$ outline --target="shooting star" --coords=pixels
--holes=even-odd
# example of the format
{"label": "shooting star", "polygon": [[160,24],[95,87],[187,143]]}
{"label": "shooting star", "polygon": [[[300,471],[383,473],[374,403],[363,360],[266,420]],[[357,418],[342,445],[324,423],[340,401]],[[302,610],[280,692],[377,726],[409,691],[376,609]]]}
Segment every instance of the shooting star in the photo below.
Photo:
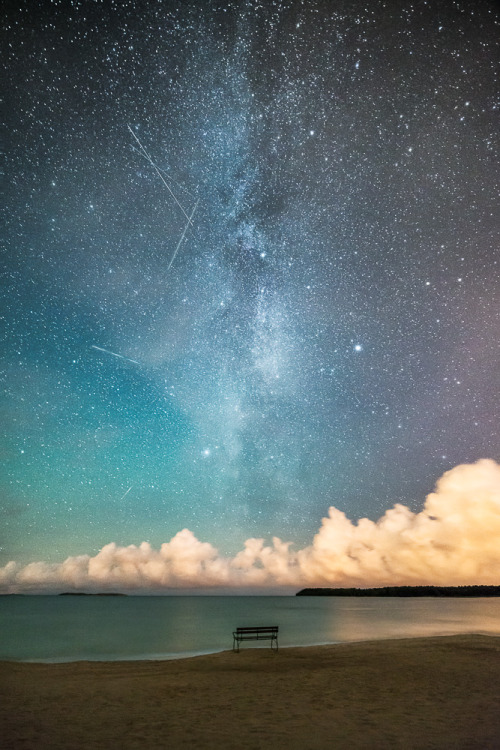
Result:
{"label": "shooting star", "polygon": [[106,349],[98,346],[96,345],[91,345],[91,348],[93,348],[97,350],[113,356],[133,363],[139,365],[141,364],[137,361]]}
{"label": "shooting star", "polygon": [[170,269],[173,263],[181,245],[185,237],[187,229],[192,222],[192,219],[199,203],[199,198],[195,204],[193,208],[185,226],[183,232],[167,268],[167,272]]}
{"label": "shooting star", "polygon": [[171,188],[165,179],[161,171],[153,161],[151,157],[141,142],[138,137],[134,132],[129,124],[127,127],[139,146],[141,154],[143,155],[156,172],[178,206],[190,224],[191,220],[187,213],[173,192]]}
{"label": "shooting star", "polygon": [[120,499],[119,502],[121,502],[128,494],[132,488],[134,486],[130,486]]}

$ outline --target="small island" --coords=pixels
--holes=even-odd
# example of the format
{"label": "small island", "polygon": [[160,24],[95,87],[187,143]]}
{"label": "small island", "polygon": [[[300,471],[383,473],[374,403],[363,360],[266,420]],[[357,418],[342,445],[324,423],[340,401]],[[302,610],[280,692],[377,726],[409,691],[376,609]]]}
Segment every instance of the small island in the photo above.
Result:
{"label": "small island", "polygon": [[99,592],[95,593],[85,592],[63,592],[58,595],[61,596],[127,596],[126,594],[117,592]]}
{"label": "small island", "polygon": [[438,586],[430,586],[394,586],[375,588],[305,588],[298,592],[295,596],[332,596],[355,597],[489,597],[500,596],[500,585]]}

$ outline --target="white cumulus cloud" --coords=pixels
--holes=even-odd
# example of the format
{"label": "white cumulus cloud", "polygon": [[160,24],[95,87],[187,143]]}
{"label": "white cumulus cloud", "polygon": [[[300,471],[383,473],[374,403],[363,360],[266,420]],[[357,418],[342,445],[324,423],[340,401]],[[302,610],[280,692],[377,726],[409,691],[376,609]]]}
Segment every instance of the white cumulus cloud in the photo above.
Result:
{"label": "white cumulus cloud", "polygon": [[451,585],[500,584],[500,465],[490,459],[483,459],[474,464],[460,465],[445,473],[437,483],[435,491],[428,496],[421,512],[414,513],[404,505],[396,504],[375,522],[365,518],[353,523],[341,511],[331,507],[311,545],[295,552],[291,544],[275,536],[270,545],[261,539],[247,539],[243,549],[233,557],[221,556],[210,543],[200,541],[186,528],[156,550],[148,543],[119,547],[113,542],[105,546],[93,557],[84,555],[67,558],[63,563],[35,562],[22,566],[12,561],[0,569],[0,593],[55,592],[64,590],[154,592],[172,589],[246,589],[283,586],[369,586],[410,584]]}

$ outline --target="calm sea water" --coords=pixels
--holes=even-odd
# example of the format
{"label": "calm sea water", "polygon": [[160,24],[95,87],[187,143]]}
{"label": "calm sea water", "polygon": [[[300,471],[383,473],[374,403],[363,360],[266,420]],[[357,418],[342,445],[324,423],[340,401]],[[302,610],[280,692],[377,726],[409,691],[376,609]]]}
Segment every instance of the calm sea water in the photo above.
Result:
{"label": "calm sea water", "polygon": [[[467,633],[500,634],[500,598],[450,599],[412,598],[278,597],[216,597],[208,596],[110,597],[1,596],[0,601],[0,659],[39,661],[146,659],[164,659],[230,649],[232,645],[232,632],[237,626],[260,625],[279,625],[279,646],[308,645],[374,639]],[[267,645],[247,643],[244,648]]]}

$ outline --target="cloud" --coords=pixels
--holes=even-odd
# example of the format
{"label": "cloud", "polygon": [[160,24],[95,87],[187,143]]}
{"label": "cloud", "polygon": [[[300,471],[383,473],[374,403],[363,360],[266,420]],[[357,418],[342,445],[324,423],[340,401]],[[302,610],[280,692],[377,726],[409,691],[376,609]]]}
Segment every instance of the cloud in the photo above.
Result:
{"label": "cloud", "polygon": [[10,562],[0,570],[0,591],[4,593],[55,592],[63,590],[153,592],[172,589],[240,589],[313,586],[368,586],[414,584],[448,585],[495,584],[500,583],[500,465],[490,459],[483,459],[474,464],[460,465],[445,473],[437,483],[435,491],[427,496],[422,512],[414,513],[404,505],[396,504],[375,522],[365,518],[354,524],[341,511],[331,507],[311,545],[297,552],[293,551],[291,544],[274,537],[270,545],[259,539],[247,539],[243,549],[233,557],[222,557],[210,543],[200,541],[186,528],[156,550],[147,543],[122,547],[110,542],[97,555],[70,557],[61,563],[34,562],[25,566]]}
{"label": "cloud", "polygon": [[427,497],[423,510],[416,515],[399,503],[389,510],[376,523],[364,518],[355,526],[338,510],[331,508],[311,547],[298,553],[300,567],[314,585],[326,585],[333,581],[339,585],[434,584],[438,585],[495,584],[500,583],[500,466],[491,460],[483,459],[472,465],[460,465],[446,473],[437,483],[436,490]]}

